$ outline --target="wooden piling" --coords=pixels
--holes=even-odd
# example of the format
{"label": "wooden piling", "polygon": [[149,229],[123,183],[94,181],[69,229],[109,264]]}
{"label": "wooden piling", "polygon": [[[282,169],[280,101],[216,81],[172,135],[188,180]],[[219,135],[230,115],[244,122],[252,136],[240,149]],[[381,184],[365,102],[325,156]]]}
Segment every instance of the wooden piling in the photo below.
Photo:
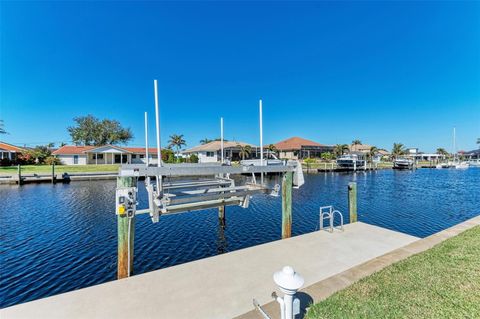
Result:
{"label": "wooden piling", "polygon": [[282,183],[282,237],[283,239],[291,237],[292,217],[292,196],[293,172],[287,172],[283,174]]}
{"label": "wooden piling", "polygon": [[56,181],[55,170],[55,164],[52,164],[52,183],[53,185]]}
{"label": "wooden piling", "polygon": [[[123,216],[117,215],[118,244],[117,271],[117,278],[120,279],[125,278],[132,274],[133,274],[134,248],[135,226],[135,217],[132,218],[130,223],[130,246],[128,244],[129,219],[125,213]],[[117,187],[136,187],[137,181],[135,177],[117,177]],[[128,274],[128,261],[129,247],[130,249],[130,274]]]}
{"label": "wooden piling", "polygon": [[348,185],[348,202],[350,219],[350,223],[358,222],[357,221],[357,184],[354,182],[350,182]]}
{"label": "wooden piling", "polygon": [[219,223],[222,228],[225,228],[226,224],[225,213],[225,206],[219,206],[218,209],[218,215]]}
{"label": "wooden piling", "polygon": [[21,185],[22,183],[21,169],[21,165],[20,164],[16,167],[18,167],[18,185]]}

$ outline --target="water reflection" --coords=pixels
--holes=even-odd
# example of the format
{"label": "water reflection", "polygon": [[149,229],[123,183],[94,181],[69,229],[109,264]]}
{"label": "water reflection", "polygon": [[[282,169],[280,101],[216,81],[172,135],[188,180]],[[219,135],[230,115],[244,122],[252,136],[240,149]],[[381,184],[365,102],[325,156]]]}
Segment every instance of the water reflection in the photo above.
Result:
{"label": "water reflection", "polygon": [[[0,280],[0,308],[104,282],[115,279],[117,239],[114,205],[115,181],[92,182],[74,182],[70,184],[9,186],[0,186],[0,262],[2,269]],[[358,220],[421,237],[427,236],[479,214],[480,190],[480,169],[456,170],[438,170],[420,169],[415,171],[392,171],[309,174],[305,176],[306,183],[302,188],[293,190],[293,236],[318,230],[320,206],[332,205],[343,213],[348,224],[347,195],[347,183],[355,180],[358,184]],[[264,195],[255,195],[247,210],[234,205],[226,208],[225,225],[218,221],[218,208],[161,217],[159,223],[153,224],[147,215],[138,216],[136,222],[134,269],[136,274],[150,271],[281,239],[281,198]],[[139,188],[140,209],[148,206],[144,187]],[[271,186],[281,182],[280,176],[273,176],[267,181]],[[237,177],[239,182],[246,177]]]}

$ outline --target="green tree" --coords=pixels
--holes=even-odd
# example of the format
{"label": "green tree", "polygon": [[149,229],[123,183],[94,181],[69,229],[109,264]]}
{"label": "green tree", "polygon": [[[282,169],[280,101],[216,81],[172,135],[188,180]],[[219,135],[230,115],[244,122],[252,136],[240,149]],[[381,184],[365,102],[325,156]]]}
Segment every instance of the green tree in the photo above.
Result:
{"label": "green tree", "polygon": [[336,157],[339,157],[343,155],[350,150],[347,144],[337,144],[334,148],[334,153]]}
{"label": "green tree", "polygon": [[115,120],[104,119],[100,121],[99,119],[91,115],[79,117],[74,118],[75,125],[67,128],[68,132],[69,132],[73,142],[77,145],[79,144],[84,145],[93,145],[97,146],[111,144],[111,145],[120,144],[125,144],[133,138],[133,135],[130,128],[123,128],[119,122]]}
{"label": "green tree", "polygon": [[394,143],[393,146],[391,154],[394,159],[395,159],[400,156],[405,154],[406,152],[404,148],[404,145],[400,143]]}
{"label": "green tree", "polygon": [[199,159],[197,155],[195,154],[191,154],[189,158],[189,162],[192,163],[198,163]]}
{"label": "green tree", "polygon": [[479,139],[478,137],[476,142],[479,146],[480,149],[480,137]]}
{"label": "green tree", "polygon": [[321,153],[321,158],[326,161],[331,161],[329,160],[333,159],[333,154],[330,152],[323,152],[325,153]]}
{"label": "green tree", "polygon": [[36,146],[35,148],[27,150],[25,154],[27,158],[32,158],[36,164],[43,164],[47,158],[51,157],[51,150],[47,147],[49,146]]}
{"label": "green tree", "polygon": [[242,160],[243,160],[251,154],[252,150],[250,145],[245,145],[243,146],[239,144],[236,146],[240,148],[240,150],[239,154],[242,158]]}
{"label": "green tree", "polygon": [[180,135],[174,134],[170,136],[169,145],[176,148],[177,160],[178,162],[179,158],[179,152],[181,147],[186,145],[186,141],[183,139],[183,135]]}
{"label": "green tree", "polygon": [[4,121],[2,120],[0,120],[0,134],[7,134],[6,129],[5,131]]}
{"label": "green tree", "polygon": [[437,148],[436,153],[445,157],[448,158],[450,154],[443,148]]}
{"label": "green tree", "polygon": [[203,138],[205,139],[200,140],[200,142],[202,145],[207,144],[213,141],[207,138]]}
{"label": "green tree", "polygon": [[358,139],[356,139],[352,141],[352,145],[362,145],[362,142]]}
{"label": "green tree", "polygon": [[361,141],[358,139],[356,139],[352,141],[351,146],[351,151],[357,151],[357,147],[355,146],[360,145],[362,145]]}
{"label": "green tree", "polygon": [[278,151],[275,145],[274,144],[270,144],[267,146],[267,150],[268,154],[277,154]]}
{"label": "green tree", "polygon": [[373,162],[373,158],[378,154],[379,150],[377,147],[373,146],[372,146],[369,151],[368,155],[370,159],[371,162]]}

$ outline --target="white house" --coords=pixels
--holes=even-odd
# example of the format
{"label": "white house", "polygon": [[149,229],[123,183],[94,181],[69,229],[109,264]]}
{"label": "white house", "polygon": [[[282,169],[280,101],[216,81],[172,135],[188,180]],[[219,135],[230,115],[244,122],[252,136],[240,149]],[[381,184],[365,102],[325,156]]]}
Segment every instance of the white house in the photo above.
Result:
{"label": "white house", "polygon": [[[199,163],[204,163],[221,162],[221,141],[212,141],[212,142],[197,146],[183,151],[183,154],[190,155],[194,154],[198,156],[199,160]],[[242,142],[228,141],[224,141],[224,158],[231,161],[241,160],[243,158],[240,154],[241,148],[249,145],[253,154],[249,154],[255,157],[258,152],[259,155],[259,149],[254,145]]]}
{"label": "white house", "polygon": [[[61,147],[52,153],[52,155],[59,159],[64,165],[109,164],[126,164],[145,163],[145,148],[137,147],[120,147],[111,145],[97,146],[71,146],[67,145]],[[156,148],[149,148],[149,153],[150,163],[155,164],[157,161],[157,152]]]}

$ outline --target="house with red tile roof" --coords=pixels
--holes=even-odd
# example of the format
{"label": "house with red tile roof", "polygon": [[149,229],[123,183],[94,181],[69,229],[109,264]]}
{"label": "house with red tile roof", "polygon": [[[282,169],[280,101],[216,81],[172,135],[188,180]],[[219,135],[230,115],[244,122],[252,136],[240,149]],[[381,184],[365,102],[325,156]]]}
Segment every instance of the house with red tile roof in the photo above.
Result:
{"label": "house with red tile roof", "polygon": [[279,158],[293,159],[316,158],[320,158],[322,153],[333,152],[333,146],[321,144],[310,140],[299,137],[291,137],[291,138],[284,140],[274,144],[279,153]]}
{"label": "house with red tile roof", "polygon": [[[81,146],[65,145],[54,151],[52,155],[59,159],[64,165],[109,164],[140,164],[146,162],[146,155],[145,148],[139,147],[121,147],[112,145],[94,146]],[[149,148],[149,162],[153,164],[157,163],[157,148]]]}
{"label": "house with red tile roof", "polygon": [[25,149],[14,145],[3,142],[0,141],[0,160],[7,159],[11,161],[15,161],[21,153],[25,151]]}

